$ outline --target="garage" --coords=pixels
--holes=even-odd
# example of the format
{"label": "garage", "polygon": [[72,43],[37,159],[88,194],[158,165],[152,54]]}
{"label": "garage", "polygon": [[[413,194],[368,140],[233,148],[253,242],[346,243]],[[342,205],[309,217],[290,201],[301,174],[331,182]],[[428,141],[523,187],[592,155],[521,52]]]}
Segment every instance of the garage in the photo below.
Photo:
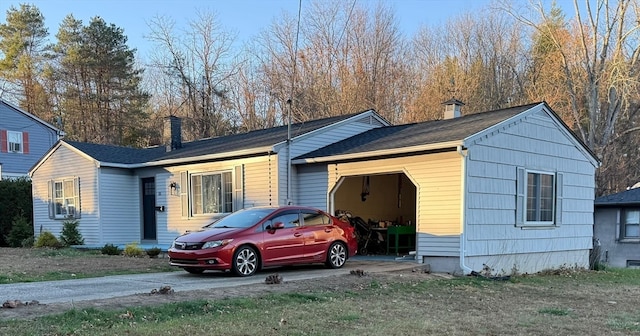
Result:
{"label": "garage", "polygon": [[416,249],[416,187],[404,172],[392,172],[385,174],[362,175],[346,176],[341,178],[336,185],[332,194],[333,201],[335,208],[335,213],[347,213],[356,229],[359,235],[359,254],[366,255],[394,255],[399,256],[408,255]]}

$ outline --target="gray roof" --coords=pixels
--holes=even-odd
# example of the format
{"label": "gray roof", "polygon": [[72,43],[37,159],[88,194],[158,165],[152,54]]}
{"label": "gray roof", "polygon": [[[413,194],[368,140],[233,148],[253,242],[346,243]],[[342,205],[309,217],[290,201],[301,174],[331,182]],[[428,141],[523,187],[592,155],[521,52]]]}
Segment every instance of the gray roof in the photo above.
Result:
{"label": "gray roof", "polygon": [[640,188],[635,188],[609,195],[607,195],[596,198],[594,204],[597,206],[606,206],[629,205],[640,205]]}
{"label": "gray roof", "polygon": [[[226,153],[274,145],[287,140],[288,134],[287,125],[243,133],[188,142],[183,142],[181,148],[167,152],[164,146],[145,148],[136,148],[63,140],[65,142],[100,162],[119,164],[137,164],[172,159],[183,159],[205,155],[221,153]],[[349,118],[360,113],[356,113],[297,123],[291,125],[292,138],[321,128]]]}
{"label": "gray roof", "polygon": [[464,139],[540,104],[540,103],[531,104],[486,112],[472,114],[451,119],[430,121],[372,129],[368,131],[300,156],[294,159],[313,158],[369,152],[440,143]]}

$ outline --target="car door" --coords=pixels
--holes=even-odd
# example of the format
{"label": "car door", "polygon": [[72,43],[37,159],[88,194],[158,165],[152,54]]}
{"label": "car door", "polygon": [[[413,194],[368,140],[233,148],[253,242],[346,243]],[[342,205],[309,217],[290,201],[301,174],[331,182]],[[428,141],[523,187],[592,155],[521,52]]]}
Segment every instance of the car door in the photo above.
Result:
{"label": "car door", "polygon": [[304,250],[305,257],[313,261],[322,262],[326,259],[326,252],[331,244],[339,233],[335,230],[339,230],[333,226],[329,217],[325,214],[319,211],[311,210],[302,210],[301,214],[303,222]]}
{"label": "car door", "polygon": [[[262,252],[264,266],[289,264],[299,262],[304,258],[304,237],[300,231],[301,227],[301,223],[298,210],[288,210],[290,211],[281,212],[264,222],[263,227],[263,237]],[[283,223],[282,227],[273,229],[278,223]]]}

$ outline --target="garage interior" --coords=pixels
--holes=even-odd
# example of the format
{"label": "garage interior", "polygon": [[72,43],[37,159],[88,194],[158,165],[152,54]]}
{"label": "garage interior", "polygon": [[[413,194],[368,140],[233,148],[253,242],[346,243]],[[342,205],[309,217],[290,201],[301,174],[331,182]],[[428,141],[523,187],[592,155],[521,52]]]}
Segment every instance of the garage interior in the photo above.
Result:
{"label": "garage interior", "polygon": [[334,207],[336,215],[346,215],[358,233],[359,249],[359,255],[394,255],[399,256],[411,254],[416,249],[416,208],[417,188],[405,174],[401,172],[384,174],[351,176],[342,178],[333,194]]}

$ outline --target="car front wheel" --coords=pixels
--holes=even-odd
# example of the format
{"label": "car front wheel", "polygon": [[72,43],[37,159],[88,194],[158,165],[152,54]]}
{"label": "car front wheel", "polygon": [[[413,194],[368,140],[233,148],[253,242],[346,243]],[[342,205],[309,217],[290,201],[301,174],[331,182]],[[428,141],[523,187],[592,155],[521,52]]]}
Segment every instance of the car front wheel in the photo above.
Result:
{"label": "car front wheel", "polygon": [[335,269],[340,268],[345,264],[347,257],[347,252],[346,248],[344,244],[340,242],[334,242],[330,247],[328,251],[327,256],[326,265],[331,268]]}
{"label": "car front wheel", "polygon": [[246,276],[250,276],[254,274],[257,270],[259,262],[257,253],[253,247],[249,246],[242,246],[238,248],[234,254],[232,266],[232,271],[237,275],[242,277]]}

